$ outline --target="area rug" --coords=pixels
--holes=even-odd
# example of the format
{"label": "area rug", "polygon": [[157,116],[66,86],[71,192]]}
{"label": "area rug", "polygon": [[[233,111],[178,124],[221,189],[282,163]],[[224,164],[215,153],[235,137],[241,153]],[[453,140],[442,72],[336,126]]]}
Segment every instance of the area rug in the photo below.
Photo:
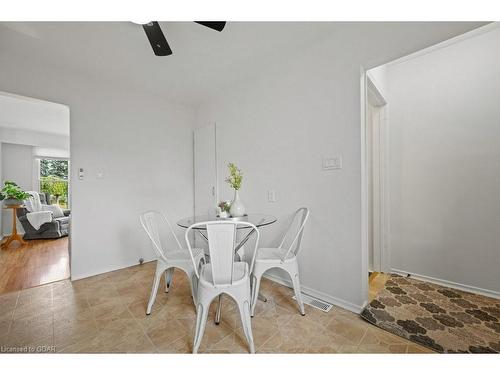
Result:
{"label": "area rug", "polygon": [[384,287],[377,296],[362,312],[361,316],[369,322],[385,330],[441,353],[500,353],[500,300],[465,292],[410,278],[396,275],[391,275]]}

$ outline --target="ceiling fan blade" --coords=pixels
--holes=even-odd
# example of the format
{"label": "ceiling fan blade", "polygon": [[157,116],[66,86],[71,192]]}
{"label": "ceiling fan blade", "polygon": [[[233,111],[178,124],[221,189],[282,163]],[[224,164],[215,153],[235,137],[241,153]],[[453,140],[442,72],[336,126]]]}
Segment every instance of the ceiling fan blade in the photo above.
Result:
{"label": "ceiling fan blade", "polygon": [[202,21],[196,21],[194,22],[220,32],[225,28],[226,22],[220,22]]}
{"label": "ceiling fan blade", "polygon": [[171,55],[172,51],[157,21],[154,21],[143,25],[146,34],[156,56],[164,56]]}

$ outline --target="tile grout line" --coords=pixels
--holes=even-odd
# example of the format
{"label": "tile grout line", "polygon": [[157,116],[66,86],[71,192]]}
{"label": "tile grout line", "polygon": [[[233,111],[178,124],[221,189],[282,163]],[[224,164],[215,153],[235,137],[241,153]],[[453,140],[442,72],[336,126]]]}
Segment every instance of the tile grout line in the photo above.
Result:
{"label": "tile grout line", "polygon": [[147,333],[146,329],[139,321],[132,312],[127,304],[126,304],[122,301],[122,297],[118,291],[116,285],[115,287],[115,283],[110,283],[113,284],[113,287],[117,293],[120,297],[120,302],[126,309],[138,326],[140,327],[141,331],[155,350],[157,352],[158,352],[158,348],[157,347],[153,342]]}
{"label": "tile grout line", "polygon": [[360,346],[363,341],[363,340],[368,332],[368,330],[367,328],[364,332],[363,336],[361,338],[356,346],[356,352],[358,352]]}
{"label": "tile grout line", "polygon": [[157,351],[158,349],[151,339],[147,333],[146,329],[132,313],[127,304],[125,307],[130,314],[133,318],[137,325],[138,324],[140,326],[141,330],[145,336],[152,346]]}
{"label": "tile grout line", "polygon": [[[90,310],[92,319],[92,322],[99,333],[94,337],[94,339],[98,337],[100,333],[98,327],[97,322],[95,318],[93,308],[88,301],[88,296],[87,291],[84,292],[85,298],[85,302]],[[60,353],[64,352],[64,349],[75,345],[79,343],[77,342],[78,343],[73,343],[62,348],[60,352]],[[73,283],[70,279],[70,283],[72,284]]]}
{"label": "tile grout line", "polygon": [[[125,307],[126,311],[131,315],[136,324],[138,324],[140,327],[142,332],[142,328],[143,328],[139,323],[128,307],[123,301],[122,297],[118,291],[115,282],[111,282],[107,276],[105,279],[107,283],[111,285],[113,289],[117,294],[119,297],[120,304],[124,307]],[[121,342],[113,346],[113,348],[121,344]],[[97,325],[97,321],[96,324],[97,328],[98,327]]]}

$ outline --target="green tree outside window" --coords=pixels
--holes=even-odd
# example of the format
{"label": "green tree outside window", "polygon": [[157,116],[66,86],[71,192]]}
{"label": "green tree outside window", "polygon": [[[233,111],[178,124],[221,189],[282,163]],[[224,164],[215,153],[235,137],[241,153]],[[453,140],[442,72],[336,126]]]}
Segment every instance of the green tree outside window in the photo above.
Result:
{"label": "green tree outside window", "polygon": [[63,208],[68,208],[68,160],[52,159],[40,159],[40,188],[41,192],[48,193],[53,197],[53,201],[48,203],[54,203],[58,204]]}

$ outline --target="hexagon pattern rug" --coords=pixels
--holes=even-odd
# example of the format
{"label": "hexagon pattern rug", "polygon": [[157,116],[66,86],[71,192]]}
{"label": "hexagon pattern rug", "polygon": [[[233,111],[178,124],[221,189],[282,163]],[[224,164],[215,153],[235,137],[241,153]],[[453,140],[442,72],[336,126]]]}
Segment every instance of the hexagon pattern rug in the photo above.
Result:
{"label": "hexagon pattern rug", "polygon": [[397,275],[391,275],[384,287],[374,300],[370,302],[361,314],[364,319],[385,330],[420,344],[441,353],[500,353],[500,300],[441,286],[435,284]]}

